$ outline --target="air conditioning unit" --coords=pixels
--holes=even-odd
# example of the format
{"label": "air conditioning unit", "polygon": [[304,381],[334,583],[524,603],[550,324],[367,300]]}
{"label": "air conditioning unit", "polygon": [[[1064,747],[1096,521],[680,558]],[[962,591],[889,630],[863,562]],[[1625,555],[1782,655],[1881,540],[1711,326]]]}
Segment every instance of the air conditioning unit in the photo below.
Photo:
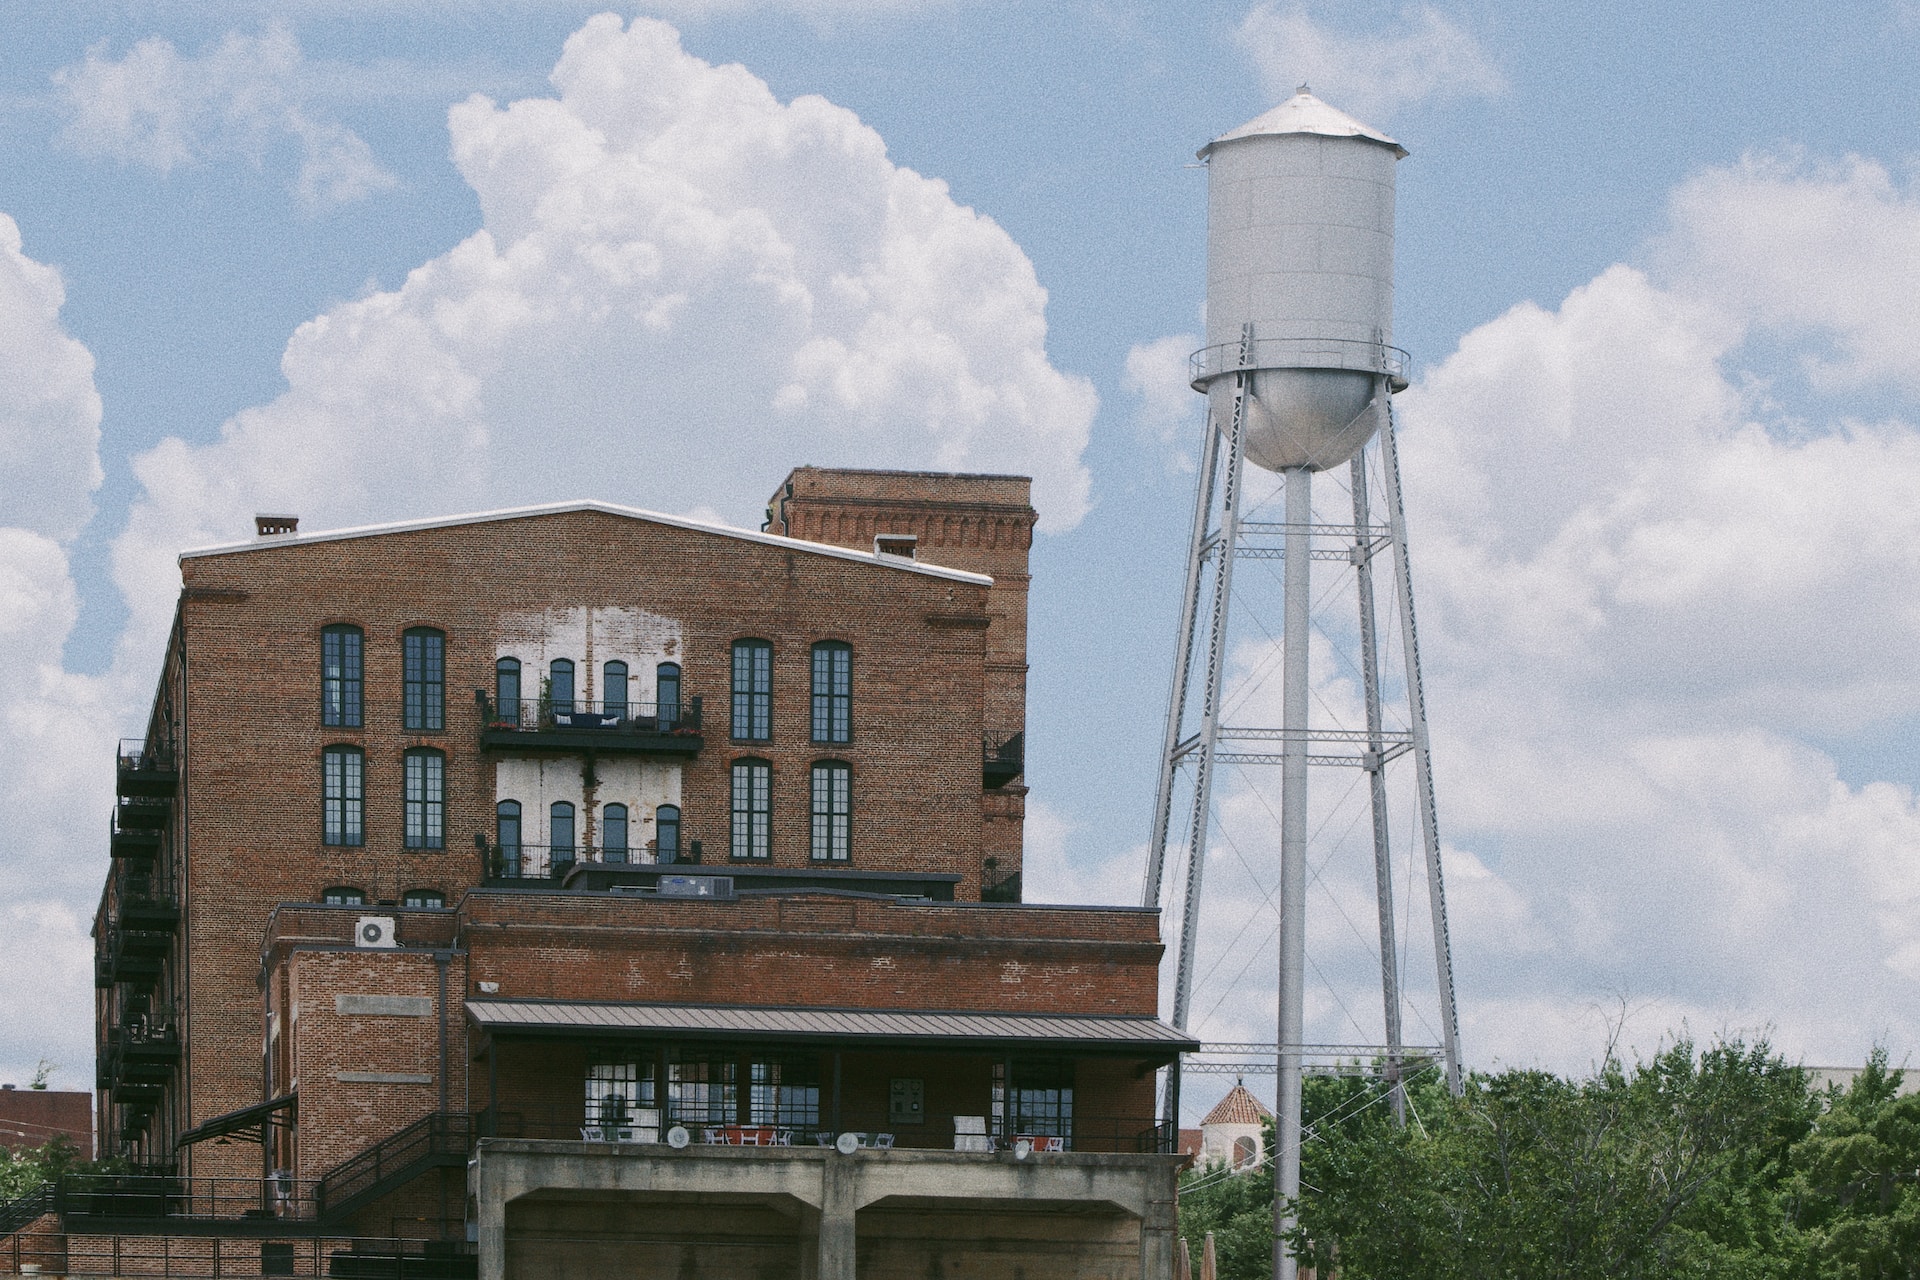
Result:
{"label": "air conditioning unit", "polygon": [[732,898],[734,891],[733,876],[707,876],[661,875],[657,883],[657,894],[666,897],[709,897]]}
{"label": "air conditioning unit", "polygon": [[363,948],[393,948],[398,946],[395,918],[386,916],[363,916],[358,919],[355,935],[355,946]]}

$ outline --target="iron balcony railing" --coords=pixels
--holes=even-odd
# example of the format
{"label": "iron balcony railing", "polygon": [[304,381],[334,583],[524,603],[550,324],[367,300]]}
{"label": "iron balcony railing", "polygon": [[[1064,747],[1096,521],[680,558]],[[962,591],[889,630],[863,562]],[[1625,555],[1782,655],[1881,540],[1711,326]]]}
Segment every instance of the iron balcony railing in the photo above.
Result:
{"label": "iron balcony railing", "polygon": [[296,1280],[470,1280],[478,1274],[476,1247],[464,1241],[303,1234],[283,1239],[246,1237],[107,1234],[72,1235],[29,1233],[0,1240],[0,1268],[24,1275],[23,1265],[36,1266],[42,1274],[99,1277],[137,1277],[141,1280],[231,1280],[248,1277],[290,1277]]}
{"label": "iron balcony railing", "polygon": [[176,754],[172,742],[162,741],[150,743],[145,739],[120,739],[117,745],[117,768],[122,775],[141,773],[171,774],[177,771]]}
{"label": "iron balcony railing", "polygon": [[610,733],[697,734],[701,729],[704,702],[701,697],[657,702],[539,698],[496,703],[481,690],[478,696],[485,728],[490,731],[517,731],[592,730]]}
{"label": "iron balcony railing", "polygon": [[686,1128],[691,1144],[781,1148],[832,1146],[842,1133],[853,1133],[859,1146],[868,1149],[945,1150],[990,1154],[1015,1150],[1024,1141],[1030,1151],[1123,1154],[1171,1154],[1175,1149],[1176,1128],[1150,1116],[1082,1115],[1018,1118],[1011,1127],[989,1110],[979,1115],[928,1113],[905,1119],[887,1107],[842,1107],[836,1121],[829,1103],[822,1098],[817,1109],[783,1109],[741,1122],[722,1119],[706,1108],[680,1108],[671,1099],[662,1111],[643,1101],[617,1114],[583,1113],[581,1107],[556,1106],[482,1111],[475,1116],[476,1136],[621,1143],[645,1146],[666,1142],[673,1126]]}
{"label": "iron balcony railing", "polygon": [[58,1182],[57,1209],[68,1217],[127,1219],[185,1218],[198,1220],[313,1219],[318,1215],[315,1194],[318,1180],[281,1175],[259,1178],[110,1174],[67,1174]]}
{"label": "iron balcony railing", "polygon": [[637,866],[697,865],[704,851],[701,840],[690,839],[683,830],[677,848],[665,852],[652,848],[491,844],[486,846],[487,877],[492,880],[525,881],[561,881],[578,868],[618,869]]}
{"label": "iron balcony railing", "polygon": [[1024,772],[1024,731],[1009,733],[992,733],[982,736],[982,773],[984,786],[988,789],[998,789],[1009,784]]}

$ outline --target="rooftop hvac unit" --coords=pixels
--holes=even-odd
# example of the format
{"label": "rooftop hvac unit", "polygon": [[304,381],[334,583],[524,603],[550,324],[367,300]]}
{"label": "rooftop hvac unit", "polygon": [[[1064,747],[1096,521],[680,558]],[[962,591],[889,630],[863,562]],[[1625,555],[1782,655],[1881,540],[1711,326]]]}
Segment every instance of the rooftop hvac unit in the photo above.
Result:
{"label": "rooftop hvac unit", "polygon": [[663,875],[659,878],[657,891],[661,896],[678,897],[720,897],[729,898],[733,896],[733,878],[729,876],[699,876]]}
{"label": "rooftop hvac unit", "polygon": [[358,919],[355,935],[355,946],[363,948],[393,948],[398,946],[395,918],[386,916],[363,916]]}

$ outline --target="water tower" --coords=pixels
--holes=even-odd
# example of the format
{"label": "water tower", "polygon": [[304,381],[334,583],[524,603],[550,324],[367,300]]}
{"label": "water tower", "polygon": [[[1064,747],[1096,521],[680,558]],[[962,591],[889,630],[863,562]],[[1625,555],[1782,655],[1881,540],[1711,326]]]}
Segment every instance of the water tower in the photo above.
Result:
{"label": "water tower", "polygon": [[[1303,85],[1297,96],[1200,150],[1209,171],[1207,344],[1192,360],[1192,386],[1207,396],[1207,417],[1149,855],[1145,904],[1161,905],[1177,798],[1191,788],[1173,1022],[1184,1030],[1190,1019],[1213,786],[1222,766],[1279,767],[1279,1029],[1272,1062],[1277,1075],[1277,1227],[1291,1229],[1284,1203],[1299,1192],[1301,1075],[1318,1057],[1381,1062],[1398,1112],[1401,1063],[1421,1052],[1403,1042],[1388,766],[1411,759],[1418,830],[1432,924],[1440,1045],[1432,1047],[1457,1093],[1460,1081],[1455,1004],[1391,400],[1406,384],[1406,357],[1391,345],[1395,169],[1407,152],[1394,141],[1313,97]],[[1384,1023],[1381,1043],[1326,1045],[1304,1043],[1309,771],[1319,766],[1364,770],[1369,789]],[[1280,724],[1226,720],[1222,713],[1230,638],[1261,639],[1244,627],[1234,634],[1235,564],[1249,560],[1280,562],[1282,599]],[[1364,722],[1342,726],[1312,714],[1308,640],[1318,614],[1309,572],[1316,561],[1338,567],[1332,595],[1353,596],[1357,629],[1319,628],[1330,639],[1350,634],[1364,692]],[[1373,571],[1381,556],[1388,561],[1404,676],[1384,678]],[[1249,509],[1247,463],[1282,478],[1285,518],[1274,522]],[[1344,469],[1352,517],[1314,517],[1314,476]],[[1181,1067],[1167,1074],[1167,1113],[1177,1123]],[[1371,507],[1369,472],[1384,487],[1384,521]],[[1296,1266],[1284,1247],[1276,1249],[1276,1274],[1291,1280]]]}

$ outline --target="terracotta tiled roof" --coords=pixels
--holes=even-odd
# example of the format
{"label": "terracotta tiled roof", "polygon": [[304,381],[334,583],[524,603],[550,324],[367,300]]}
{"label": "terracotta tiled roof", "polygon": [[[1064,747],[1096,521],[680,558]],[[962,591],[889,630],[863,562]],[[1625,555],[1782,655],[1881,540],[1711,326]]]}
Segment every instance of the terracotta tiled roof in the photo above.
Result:
{"label": "terracotta tiled roof", "polygon": [[1233,1088],[1206,1116],[1202,1122],[1203,1126],[1218,1124],[1259,1124],[1272,1117],[1272,1112],[1238,1082]]}

